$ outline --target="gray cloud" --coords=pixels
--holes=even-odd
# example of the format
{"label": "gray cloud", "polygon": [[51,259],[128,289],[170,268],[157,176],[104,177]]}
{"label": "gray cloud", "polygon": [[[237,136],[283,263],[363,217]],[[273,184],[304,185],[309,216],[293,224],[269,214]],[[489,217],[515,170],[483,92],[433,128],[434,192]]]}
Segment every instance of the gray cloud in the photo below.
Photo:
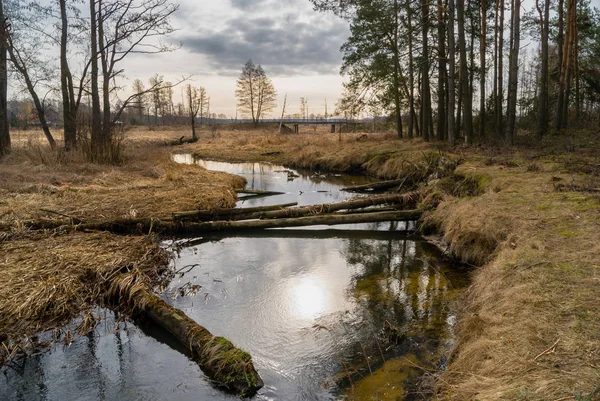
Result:
{"label": "gray cloud", "polygon": [[[190,28],[177,38],[188,51],[206,56],[210,64],[210,69],[214,69],[219,75],[237,75],[243,63],[251,58],[255,63],[263,65],[267,73],[280,76],[337,73],[341,62],[340,46],[348,36],[348,28],[343,21],[316,13],[305,6],[297,6],[298,13],[291,13],[288,2],[284,13],[275,11],[255,13],[261,16],[251,16],[247,13],[222,21],[218,30],[198,30],[192,33]],[[264,6],[272,6],[272,0],[231,0],[233,5],[243,9],[251,7],[255,10]]]}

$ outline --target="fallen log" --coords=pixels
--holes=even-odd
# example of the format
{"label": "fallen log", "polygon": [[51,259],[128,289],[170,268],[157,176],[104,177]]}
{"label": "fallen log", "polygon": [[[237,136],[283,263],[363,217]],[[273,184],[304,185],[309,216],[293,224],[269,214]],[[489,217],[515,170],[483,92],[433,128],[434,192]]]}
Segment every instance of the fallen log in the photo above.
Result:
{"label": "fallen log", "polygon": [[267,212],[257,213],[253,218],[267,219],[271,219],[289,217],[298,217],[331,213],[343,210],[360,209],[372,206],[387,204],[392,204],[401,205],[405,207],[415,207],[420,195],[416,193],[413,192],[404,194],[394,194],[357,198],[346,201],[335,203],[314,205]]}
{"label": "fallen log", "polygon": [[351,224],[388,221],[407,221],[418,220],[423,213],[419,210],[356,214],[352,215],[343,215],[329,214],[306,217],[284,218],[261,220],[239,221],[219,221],[196,223],[189,223],[187,229],[193,232],[206,232],[232,230],[263,229],[307,226],[320,225],[330,225]]}
{"label": "fallen log", "polygon": [[391,180],[361,185],[342,188],[341,191],[352,192],[373,192],[382,191],[393,188],[397,187],[401,187],[406,184],[412,184],[412,181],[410,181],[409,176],[402,179]]}
{"label": "fallen log", "polygon": [[170,146],[176,146],[185,144],[194,143],[198,141],[198,139],[196,138],[185,138],[185,136],[181,136],[178,140],[173,140],[175,141],[170,142]]}
{"label": "fallen log", "polygon": [[262,229],[319,225],[334,225],[389,221],[409,221],[418,220],[423,213],[419,210],[407,210],[404,211],[353,214],[349,215],[329,214],[306,217],[285,218],[258,220],[236,221],[186,222],[165,221],[151,218],[145,219],[125,219],[106,222],[89,223],[74,225],[65,222],[53,221],[37,222],[28,227],[32,229],[53,229],[90,230],[107,231],[119,234],[141,234],[158,233],[168,235],[197,234],[201,233],[234,230]]}
{"label": "fallen log", "polygon": [[200,221],[219,220],[240,220],[259,212],[276,211],[298,205],[297,201],[292,203],[280,204],[276,205],[255,207],[241,208],[218,209],[214,210],[203,210],[176,212],[172,213],[173,220],[196,220]]}
{"label": "fallen log", "polygon": [[165,329],[175,337],[185,346],[189,349],[193,357],[207,376],[219,386],[227,389],[242,397],[251,397],[265,384],[254,367],[251,357],[247,352],[237,348],[227,339],[213,335],[206,329],[187,316],[184,312],[169,305],[162,299],[145,290],[135,291],[134,298],[129,300],[134,304],[134,311],[142,316],[151,320]]}
{"label": "fallen log", "polygon": [[334,213],[337,214],[344,215],[348,215],[364,213],[375,213],[382,212],[395,211],[402,210],[397,207],[389,206],[391,207],[379,207],[375,208],[359,209],[352,209]]}
{"label": "fallen log", "polygon": [[260,195],[268,196],[269,195],[278,195],[285,194],[285,192],[270,191],[264,190],[260,190],[240,189],[235,189],[235,192],[238,194]]}

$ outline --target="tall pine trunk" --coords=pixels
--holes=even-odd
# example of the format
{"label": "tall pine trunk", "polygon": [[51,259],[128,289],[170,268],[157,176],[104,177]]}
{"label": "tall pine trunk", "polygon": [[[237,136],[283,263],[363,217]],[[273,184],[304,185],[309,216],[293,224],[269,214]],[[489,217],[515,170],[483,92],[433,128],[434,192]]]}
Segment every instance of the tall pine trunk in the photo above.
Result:
{"label": "tall pine trunk", "polygon": [[[412,10],[410,6],[410,0],[406,0],[405,6],[406,10],[408,28],[409,68],[409,95],[408,93],[409,101],[409,109],[408,138],[412,139],[414,135],[413,132],[415,128],[416,116],[415,110],[414,87],[414,70],[413,53],[413,39],[412,34],[413,30],[412,21]],[[418,123],[416,129],[418,132]]]}
{"label": "tall pine trunk", "polygon": [[447,120],[445,108],[446,104],[446,92],[445,83],[447,79],[446,76],[446,63],[445,34],[445,26],[442,0],[438,0],[437,5],[438,31],[438,58],[439,62],[438,81],[438,86],[437,90],[438,94],[437,119],[437,139],[442,142],[445,138],[446,130],[446,120]]}
{"label": "tall pine trunk", "polygon": [[421,128],[424,141],[429,141],[431,130],[431,101],[429,75],[429,62],[428,39],[429,15],[429,5],[428,0],[421,0],[422,16],[422,50],[423,54],[422,71],[421,103],[422,113]]}
{"label": "tall pine trunk", "polygon": [[455,4],[454,0],[448,0],[448,60],[448,109],[447,114],[448,136],[448,141],[450,146],[454,146],[456,142],[456,134],[454,117],[456,93],[455,82],[455,44],[454,31],[455,9]]}
{"label": "tall pine trunk", "polygon": [[542,23],[541,21],[542,32],[541,55],[541,73],[540,88],[539,103],[538,126],[538,135],[540,139],[547,134],[549,117],[548,113],[549,99],[548,67],[549,47],[549,20],[550,0],[544,0],[545,2]]}
{"label": "tall pine trunk", "polygon": [[472,143],[473,137],[473,126],[472,103],[472,98],[469,83],[469,78],[467,68],[467,54],[465,34],[465,4],[464,0],[459,0],[457,5],[458,27],[459,52],[460,78],[461,95],[464,114],[464,128],[465,142],[468,144]]}
{"label": "tall pine trunk", "polygon": [[516,107],[518,84],[518,61],[520,41],[520,18],[521,0],[512,0],[510,35],[509,74],[509,78],[507,100],[507,123],[505,137],[505,142],[507,146],[512,146],[514,139],[516,124]]}
{"label": "tall pine trunk", "polygon": [[395,18],[393,48],[394,75],[393,79],[394,83],[394,99],[396,126],[397,134],[398,138],[402,138],[403,135],[402,130],[402,124],[400,90],[400,65],[399,44],[398,40],[399,20],[399,11],[398,0],[394,0],[394,8]]}
{"label": "tall pine trunk", "polygon": [[563,60],[564,56],[563,51],[563,47],[565,43],[564,34],[564,0],[558,0],[558,28],[557,45],[558,55],[559,77],[559,84],[556,117],[556,124],[555,126],[557,131],[562,129],[563,124],[562,123],[564,96],[564,86],[563,77],[564,73]]}
{"label": "tall pine trunk", "polygon": [[501,138],[503,134],[503,105],[504,101],[503,78],[503,61],[504,31],[504,15],[505,5],[504,0],[499,0],[499,24],[498,33],[497,62],[498,66],[497,73],[497,95],[495,104],[496,114],[495,131],[498,138]]}
{"label": "tall pine trunk", "polygon": [[481,22],[480,45],[480,93],[479,134],[482,140],[486,137],[485,132],[486,98],[486,53],[487,17],[486,0],[480,0],[481,6]]}

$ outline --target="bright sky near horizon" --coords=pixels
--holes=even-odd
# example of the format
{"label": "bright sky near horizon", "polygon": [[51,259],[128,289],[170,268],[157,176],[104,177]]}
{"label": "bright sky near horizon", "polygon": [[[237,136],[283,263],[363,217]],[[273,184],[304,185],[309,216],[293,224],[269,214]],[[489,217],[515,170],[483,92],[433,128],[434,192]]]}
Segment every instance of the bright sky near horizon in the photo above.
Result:
{"label": "bright sky near horizon", "polygon": [[[347,23],[334,15],[314,11],[309,0],[204,0],[200,3],[193,0],[179,0],[180,8],[173,19],[173,26],[179,30],[171,36],[170,41],[182,44],[181,49],[168,54],[131,56],[124,64],[126,75],[130,81],[138,77],[145,82],[157,72],[169,80],[175,80],[183,75],[193,74],[193,84],[205,86],[211,99],[211,111],[232,116],[236,113],[235,85],[243,64],[249,59],[262,66],[273,81],[278,94],[278,108],[282,105],[284,94],[288,94],[289,113],[300,112],[300,97],[307,97],[309,104],[309,113],[323,113],[326,98],[330,113],[341,93],[343,80],[339,73],[342,57],[339,50],[349,33]],[[175,103],[182,96],[179,87],[175,92]]]}

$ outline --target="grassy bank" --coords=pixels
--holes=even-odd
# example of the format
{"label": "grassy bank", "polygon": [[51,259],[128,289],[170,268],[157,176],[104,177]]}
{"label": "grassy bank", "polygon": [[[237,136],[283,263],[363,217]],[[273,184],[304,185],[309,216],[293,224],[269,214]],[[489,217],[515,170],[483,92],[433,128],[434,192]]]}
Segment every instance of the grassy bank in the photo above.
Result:
{"label": "grassy bank", "polygon": [[[163,147],[164,140],[144,133],[129,136],[124,145],[124,161],[119,165],[99,165],[86,162],[82,154],[49,150],[34,132],[21,133],[12,153],[0,162],[0,273],[0,367],[18,353],[36,353],[45,344],[38,344],[35,335],[41,332],[54,330],[53,339],[69,342],[75,333],[81,334],[93,328],[98,320],[92,313],[94,308],[110,290],[111,281],[116,275],[127,276],[121,296],[129,298],[129,291],[139,285],[151,288],[161,276],[169,261],[169,255],[160,248],[153,236],[121,236],[95,231],[79,231],[74,227],[32,231],[29,227],[39,222],[50,222],[54,225],[109,222],[120,219],[169,216],[171,212],[194,209],[209,209],[234,206],[236,197],[233,188],[243,186],[245,182],[240,177],[208,171],[198,166],[187,166],[172,162],[169,150]],[[77,317],[82,319],[78,327],[69,329],[63,326]]]}
{"label": "grassy bank", "polygon": [[[430,176],[424,188],[428,195],[424,206],[430,210],[424,221],[424,230],[442,235],[448,253],[463,261],[477,266],[458,322],[458,339],[448,370],[442,372],[437,383],[439,400],[600,400],[600,310],[597,305],[600,282],[600,251],[599,148],[594,136],[581,133],[565,140],[561,137],[549,137],[542,146],[498,150],[482,148],[461,148],[445,153],[448,158],[462,161],[452,176]],[[434,145],[416,141],[399,141],[387,134],[343,134],[324,134],[278,135],[272,131],[237,131],[222,131],[215,136],[203,132],[198,143],[181,147],[176,151],[192,153],[199,157],[233,161],[240,160],[267,161],[317,170],[360,171],[383,178],[395,178],[404,176],[425,160],[428,153],[441,151]]]}

